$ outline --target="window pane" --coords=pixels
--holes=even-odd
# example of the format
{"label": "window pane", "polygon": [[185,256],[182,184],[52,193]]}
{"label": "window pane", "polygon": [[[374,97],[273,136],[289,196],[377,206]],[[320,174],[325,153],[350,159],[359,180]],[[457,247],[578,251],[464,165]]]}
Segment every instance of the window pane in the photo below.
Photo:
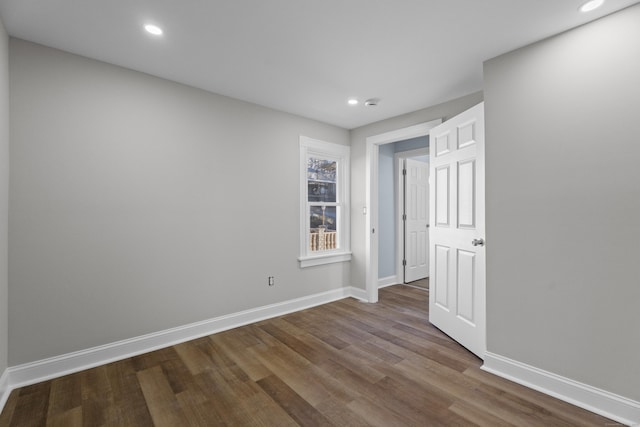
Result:
{"label": "window pane", "polygon": [[338,247],[337,242],[337,223],[336,219],[337,207],[333,206],[310,206],[310,251],[319,251],[335,249]]}
{"label": "window pane", "polygon": [[313,181],[308,181],[308,202],[336,202],[336,183],[329,183]]}
{"label": "window pane", "polygon": [[310,157],[307,163],[308,200],[311,202],[336,202],[336,180],[337,162],[333,160],[329,160]]}

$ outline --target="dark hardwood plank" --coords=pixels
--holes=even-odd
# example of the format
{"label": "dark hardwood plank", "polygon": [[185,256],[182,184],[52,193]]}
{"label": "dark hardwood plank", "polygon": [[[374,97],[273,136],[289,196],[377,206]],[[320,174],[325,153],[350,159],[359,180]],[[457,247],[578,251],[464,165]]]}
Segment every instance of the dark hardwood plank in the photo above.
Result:
{"label": "dark hardwood plank", "polygon": [[296,421],[299,425],[306,426],[334,426],[331,422],[315,408],[293,390],[285,383],[276,376],[272,375],[258,381],[258,385]]}
{"label": "dark hardwood plank", "polygon": [[110,423],[113,425],[130,426],[151,426],[153,423],[142,390],[138,381],[137,376],[132,359],[127,359],[107,365],[107,375],[113,396],[114,406],[114,411],[112,411]]}
{"label": "dark hardwood plank", "polygon": [[20,391],[18,390],[13,390],[10,394],[0,415],[0,427],[9,426],[19,399],[19,395]]}
{"label": "dark hardwood plank", "polygon": [[[51,381],[47,419],[66,413],[82,406],[82,390],[81,386],[80,375],[76,374],[62,377]],[[67,414],[65,418],[71,416]]]}
{"label": "dark hardwood plank", "polygon": [[45,426],[49,402],[49,398],[51,383],[50,381],[29,386],[16,390],[18,397],[12,418],[9,425],[29,427],[34,426]]}
{"label": "dark hardwood plank", "polygon": [[383,406],[364,397],[362,397],[348,404],[348,408],[356,414],[363,418],[368,424],[368,425],[380,427],[397,426],[411,426],[418,425],[410,419]]}
{"label": "dark hardwood plank", "polygon": [[165,426],[169,427],[179,425],[185,417],[177,399],[169,383],[160,366],[156,366],[136,373],[138,379],[154,424],[159,427]]}
{"label": "dark hardwood plank", "polygon": [[191,375],[196,375],[201,373],[213,366],[212,359],[204,352],[200,348],[200,346],[196,345],[194,341],[180,344],[174,346],[175,349],[183,363],[187,368]]}
{"label": "dark hardwood plank", "polygon": [[252,357],[248,349],[258,344],[258,339],[254,344],[246,345],[243,334],[235,334],[231,333],[227,333],[217,334],[210,337],[216,346],[223,349],[230,359],[253,381],[257,381],[273,373],[254,357]]}
{"label": "dark hardwood plank", "polygon": [[615,425],[610,420],[482,371],[481,361],[428,323],[428,291],[404,285],[381,288],[379,303],[372,304],[346,299],[227,331],[13,391],[0,415],[0,427],[23,426],[298,426],[537,426],[594,426]]}
{"label": "dark hardwood plank", "polygon": [[331,377],[327,378],[326,373],[313,365],[306,359],[283,344],[282,346],[265,350],[252,349],[253,354],[271,371],[311,404],[314,405],[330,397],[332,394],[348,401],[352,400],[351,396],[342,389],[339,384],[335,385]]}
{"label": "dark hardwood plank", "polygon": [[483,427],[504,427],[515,426],[515,425],[499,418],[484,410],[478,409],[478,408],[463,401],[459,401],[450,406],[450,410],[470,423]]}
{"label": "dark hardwood plank", "polygon": [[79,406],[63,412],[56,413],[55,415],[47,416],[47,427],[83,427],[82,407]]}
{"label": "dark hardwood plank", "polygon": [[349,409],[345,403],[336,400],[332,398],[329,398],[315,405],[316,408],[336,426],[347,426],[352,427],[369,426],[365,419],[361,417],[353,411]]}

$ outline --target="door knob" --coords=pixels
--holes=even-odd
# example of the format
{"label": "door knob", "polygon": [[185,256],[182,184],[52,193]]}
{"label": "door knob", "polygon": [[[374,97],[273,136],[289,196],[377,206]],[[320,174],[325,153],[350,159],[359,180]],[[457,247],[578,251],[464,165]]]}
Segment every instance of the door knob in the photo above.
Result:
{"label": "door knob", "polygon": [[471,243],[472,243],[473,246],[483,246],[485,245],[485,241],[481,238],[482,239],[473,239]]}

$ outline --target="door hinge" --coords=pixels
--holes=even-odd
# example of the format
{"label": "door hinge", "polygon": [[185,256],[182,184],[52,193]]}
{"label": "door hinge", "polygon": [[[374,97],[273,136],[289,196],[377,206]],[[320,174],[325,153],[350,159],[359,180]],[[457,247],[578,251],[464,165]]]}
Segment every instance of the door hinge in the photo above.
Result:
{"label": "door hinge", "polygon": [[402,172],[405,177],[407,173],[406,167],[404,170],[403,168],[403,172]]}
{"label": "door hinge", "polygon": [[402,217],[403,221],[405,221],[407,220],[407,215],[405,214],[403,214],[403,219]]}
{"label": "door hinge", "polygon": [[405,266],[407,265],[406,260],[406,259],[402,261],[402,265]]}

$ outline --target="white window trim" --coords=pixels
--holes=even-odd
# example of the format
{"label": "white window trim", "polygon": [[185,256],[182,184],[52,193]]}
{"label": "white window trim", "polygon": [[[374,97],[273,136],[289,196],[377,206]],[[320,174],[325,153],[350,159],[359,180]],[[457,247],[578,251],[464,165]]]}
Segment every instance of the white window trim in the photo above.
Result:
{"label": "white window trim", "polygon": [[[298,260],[301,268],[333,263],[351,261],[350,235],[350,147],[309,138],[300,135],[300,248]],[[308,199],[307,170],[307,158],[311,155],[337,159],[339,167],[337,189],[341,206],[340,213],[336,219],[338,223],[338,249],[317,253],[309,252],[309,216],[307,212]]]}

